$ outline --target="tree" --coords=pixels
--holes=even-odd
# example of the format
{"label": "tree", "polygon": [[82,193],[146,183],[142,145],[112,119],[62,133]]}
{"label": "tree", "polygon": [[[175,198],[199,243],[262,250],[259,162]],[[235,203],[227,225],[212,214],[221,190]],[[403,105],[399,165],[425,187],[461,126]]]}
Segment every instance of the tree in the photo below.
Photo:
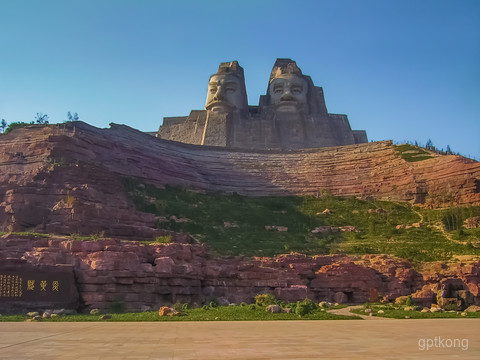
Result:
{"label": "tree", "polygon": [[4,133],[6,128],[7,128],[7,123],[5,119],[1,119],[0,126],[1,133]]}
{"label": "tree", "polygon": [[425,148],[429,150],[434,150],[434,146],[433,143],[431,139],[428,139],[427,144],[426,142]]}
{"label": "tree", "polygon": [[37,113],[35,117],[35,123],[40,124],[45,124],[45,125],[49,123],[48,121],[48,117],[49,118],[47,114]]}
{"label": "tree", "polygon": [[79,119],[78,113],[74,112],[73,116],[69,110],[67,114],[68,120],[66,120],[67,122],[74,121],[78,121]]}
{"label": "tree", "polygon": [[451,146],[447,145],[446,152],[447,155],[452,155],[453,153],[453,152],[450,147]]}

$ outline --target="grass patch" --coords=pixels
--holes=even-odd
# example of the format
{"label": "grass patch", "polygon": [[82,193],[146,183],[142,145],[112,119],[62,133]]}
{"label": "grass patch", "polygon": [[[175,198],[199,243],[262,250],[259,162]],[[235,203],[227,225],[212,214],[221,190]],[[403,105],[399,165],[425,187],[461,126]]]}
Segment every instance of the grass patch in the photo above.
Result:
{"label": "grass patch", "polygon": [[4,315],[0,316],[0,322],[22,322],[28,319],[29,319],[29,317],[25,315]]}
{"label": "grass patch", "polygon": [[[277,320],[340,320],[359,319],[359,317],[346,316],[331,314],[325,311],[319,309],[300,317],[294,313],[281,313],[277,314],[266,312],[264,307],[253,305],[245,306],[224,306],[189,309],[182,310],[182,315],[178,316],[168,316],[160,317],[156,311],[136,313],[111,313],[112,318],[107,320],[100,320],[100,315],[80,314],[62,316],[39,320],[42,322],[79,322],[102,321],[207,321],[244,321]],[[0,316],[0,322],[9,321],[26,321],[29,317],[21,315],[10,315],[8,316]]]}
{"label": "grass patch", "polygon": [[[480,249],[475,243],[480,229],[465,229],[457,234],[467,240],[466,244],[451,241],[437,228],[433,226],[446,216],[441,210],[428,210],[416,209],[407,203],[367,200],[361,200],[354,197],[336,197],[326,194],[320,196],[260,197],[251,197],[213,192],[201,193],[181,188],[167,186],[164,190],[148,184],[142,184],[133,179],[125,179],[124,183],[138,210],[152,213],[159,216],[158,228],[190,233],[194,239],[207,244],[212,252],[221,255],[270,256],[292,252],[300,252],[308,255],[341,253],[350,254],[389,254],[420,262],[446,260],[457,254],[480,255]],[[359,232],[311,233],[318,226],[338,227],[347,225],[355,227]],[[412,224],[420,221],[419,212],[423,215],[427,225],[420,228],[396,229],[398,224]],[[480,214],[480,206],[465,209],[465,216]],[[281,226],[289,228],[286,232],[265,230],[265,226]],[[329,214],[321,214],[325,209],[329,209]]]}
{"label": "grass patch", "polygon": [[45,238],[50,238],[51,236],[51,234],[38,233],[32,232],[0,232],[0,236],[2,236],[8,234],[12,234],[22,236],[31,236]]}
{"label": "grass patch", "polygon": [[429,152],[427,151],[426,150],[416,146],[408,144],[403,144],[399,145],[394,146],[396,149],[400,154],[402,158],[403,159],[408,162],[415,162],[424,160],[435,157]]}
{"label": "grass patch", "polygon": [[[468,312],[466,316],[462,316],[458,311],[450,312],[427,312],[423,313],[419,311],[405,310],[401,307],[397,307],[391,304],[385,305],[365,304],[363,308],[356,309],[352,309],[351,312],[357,314],[367,316],[370,314],[365,313],[364,310],[366,308],[372,309],[374,316],[399,319],[405,319],[405,316],[407,316],[411,319],[423,319],[446,318],[480,318],[480,313],[469,313]],[[380,310],[384,311],[383,315],[378,313],[379,309]]]}

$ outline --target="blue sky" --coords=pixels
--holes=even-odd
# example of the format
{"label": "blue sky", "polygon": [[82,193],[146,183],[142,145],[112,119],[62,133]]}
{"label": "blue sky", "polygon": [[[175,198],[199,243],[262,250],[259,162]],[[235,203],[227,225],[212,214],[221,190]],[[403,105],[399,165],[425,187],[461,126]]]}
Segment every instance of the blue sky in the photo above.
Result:
{"label": "blue sky", "polygon": [[258,97],[266,91],[269,74],[277,56],[293,58],[305,74],[310,75],[316,85],[324,87],[328,112],[348,114],[353,129],[366,129],[370,140],[418,141],[424,144],[430,138],[439,149],[450,145],[453,150],[480,160],[480,0],[343,0],[315,1],[249,0],[211,1],[96,0],[56,1],[0,0],[0,117],[9,121],[32,121],[37,111],[48,114],[51,122],[63,122],[68,111],[78,112],[80,119],[98,127],[107,127],[110,122],[121,123],[145,131],[156,131],[164,116],[188,115],[190,109],[203,109],[208,78],[215,73],[220,62],[237,60],[245,70],[246,84],[250,105],[258,105]]}

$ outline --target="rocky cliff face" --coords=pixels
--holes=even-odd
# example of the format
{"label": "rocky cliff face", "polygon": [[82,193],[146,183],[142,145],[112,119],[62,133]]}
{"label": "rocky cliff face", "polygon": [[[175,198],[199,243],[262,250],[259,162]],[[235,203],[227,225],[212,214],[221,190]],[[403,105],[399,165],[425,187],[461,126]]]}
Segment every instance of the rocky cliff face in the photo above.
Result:
{"label": "rocky cliff face", "polygon": [[329,148],[279,151],[251,151],[224,149],[184,144],[159,139],[123,125],[114,125],[109,129],[99,129],[80,122],[43,126],[32,125],[0,137],[0,230],[9,231],[33,230],[54,233],[89,233],[104,232],[108,235],[139,238],[156,236],[154,215],[137,212],[122,183],[124,178],[132,177],[161,187],[168,184],[178,185],[200,190],[215,190],[250,195],[269,195],[314,194],[325,189],[335,195],[347,195],[404,201],[442,206],[446,203],[463,204],[480,204],[480,163],[458,156],[441,156],[413,163],[404,161],[389,141]]}
{"label": "rocky cliff face", "polygon": [[[82,309],[95,308],[108,309],[113,302],[123,302],[130,311],[153,308],[178,302],[185,302],[201,304],[214,300],[224,304],[254,301],[254,295],[261,293],[271,293],[286,302],[293,302],[307,298],[317,301],[333,301],[355,303],[384,299],[389,300],[415,292],[414,301],[426,305],[432,302],[434,292],[446,281],[455,282],[455,288],[464,292],[468,301],[462,305],[480,304],[480,260],[471,258],[451,263],[430,263],[414,270],[410,262],[383,255],[367,255],[359,257],[340,255],[307,256],[298,254],[280,255],[272,258],[210,257],[205,246],[184,244],[156,244],[144,245],[137,242],[124,242],[112,239],[103,239],[95,241],[79,241],[62,238],[41,238],[9,234],[0,238],[0,275],[22,277],[23,296],[0,296],[0,310],[47,308],[56,306],[63,307],[74,304]],[[29,291],[27,285],[32,272],[42,275]],[[59,280],[56,292],[51,286],[60,273],[70,275]],[[38,295],[31,302],[24,299],[29,292],[37,291]],[[61,296],[56,303],[51,304],[53,295]],[[39,288],[41,281],[45,281],[45,289]],[[42,301],[40,295],[51,295]]]}

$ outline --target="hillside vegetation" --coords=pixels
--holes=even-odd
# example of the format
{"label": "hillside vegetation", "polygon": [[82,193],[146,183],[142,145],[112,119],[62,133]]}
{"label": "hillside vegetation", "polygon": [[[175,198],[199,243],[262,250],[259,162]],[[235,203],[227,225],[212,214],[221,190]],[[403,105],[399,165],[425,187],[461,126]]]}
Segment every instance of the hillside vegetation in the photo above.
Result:
{"label": "hillside vegetation", "polygon": [[[390,254],[416,261],[446,260],[455,255],[480,255],[480,228],[466,230],[462,225],[466,218],[480,215],[480,207],[469,207],[434,210],[413,207],[407,203],[367,200],[361,200],[354,197],[335,197],[325,192],[319,196],[289,197],[246,197],[235,194],[203,193],[172,187],[161,189],[148,184],[142,184],[132,179],[125,179],[124,183],[138,210],[158,215],[158,228],[190,233],[196,242],[205,242],[214,253],[222,255],[269,256],[293,251],[310,255],[317,254]],[[338,228],[348,226],[350,231],[342,231]],[[317,234],[311,231],[323,226]],[[270,231],[265,227],[273,227]]]}

